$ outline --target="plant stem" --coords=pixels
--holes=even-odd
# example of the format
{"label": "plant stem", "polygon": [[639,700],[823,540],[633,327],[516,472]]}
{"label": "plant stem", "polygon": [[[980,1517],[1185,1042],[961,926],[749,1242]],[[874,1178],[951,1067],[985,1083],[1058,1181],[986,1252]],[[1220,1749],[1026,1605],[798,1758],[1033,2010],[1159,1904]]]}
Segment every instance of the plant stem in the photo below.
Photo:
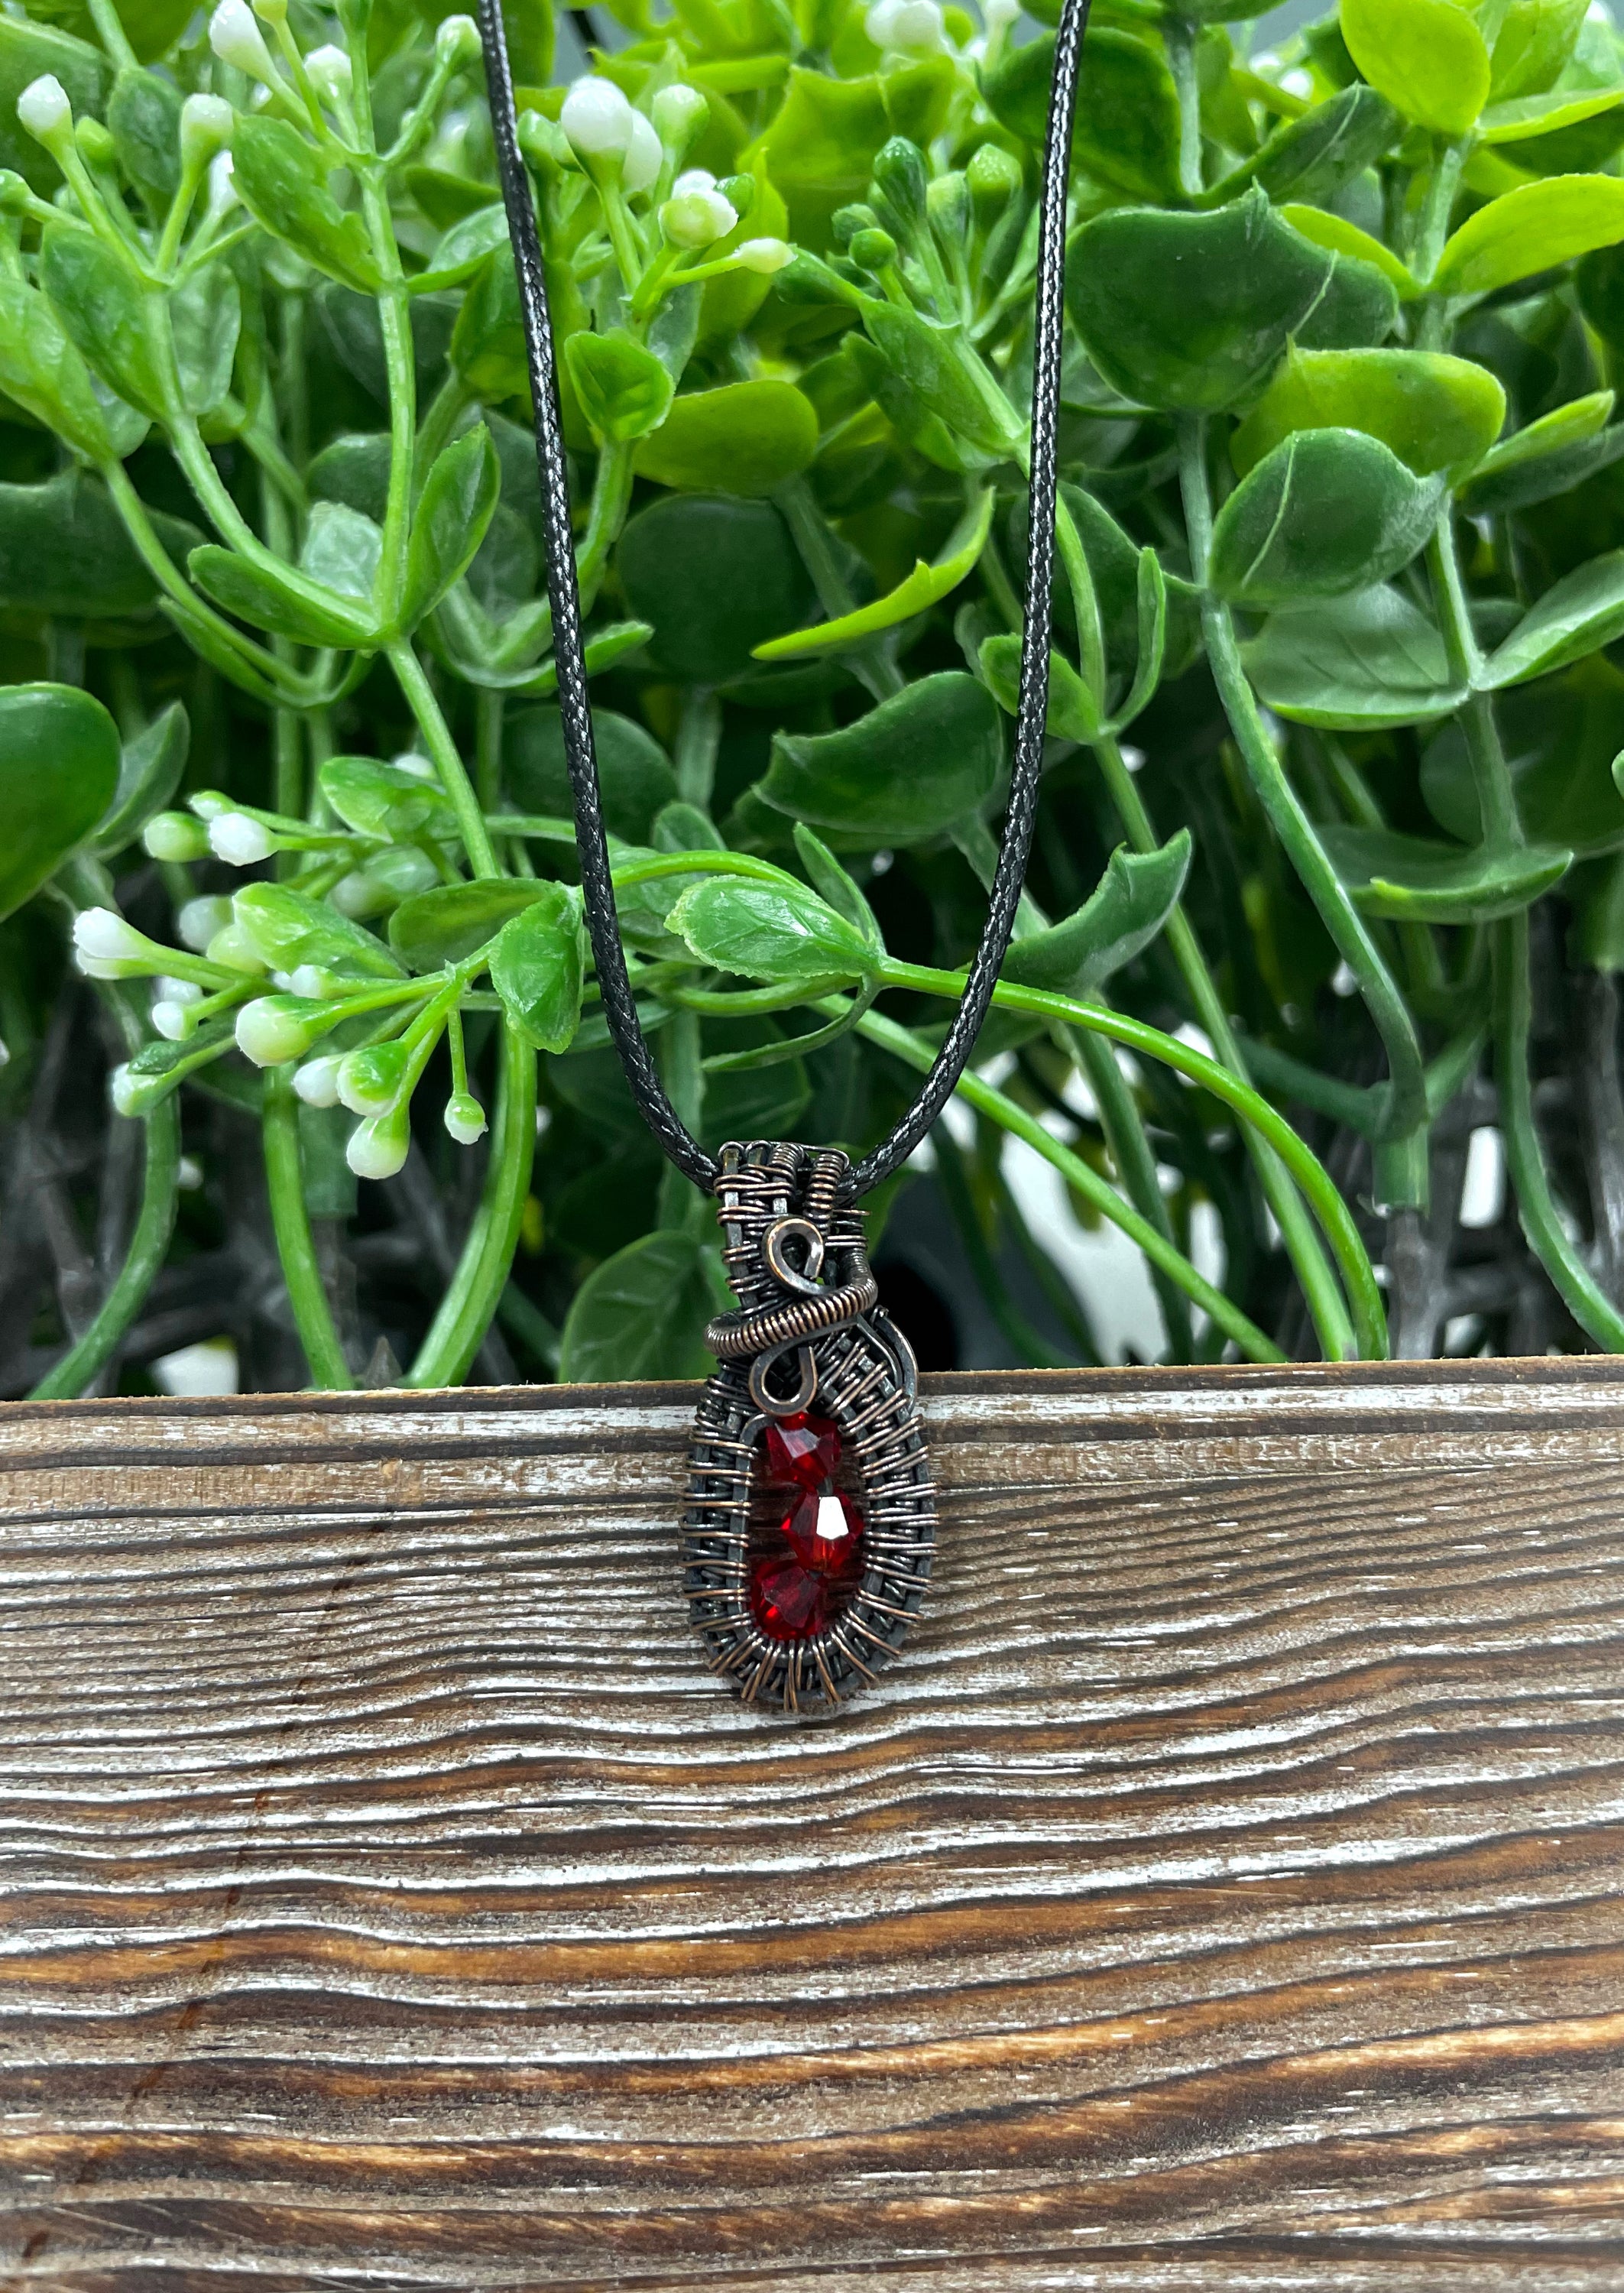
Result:
{"label": "plant stem", "polygon": [[1529,1066],[1531,1003],[1528,917],[1523,912],[1494,926],[1495,1074],[1507,1160],[1524,1236],[1577,1322],[1599,1346],[1611,1352],[1624,1352],[1624,1320],[1585,1266],[1568,1235],[1551,1191],[1534,1118]]}
{"label": "plant stem", "polygon": [[[1160,1061],[1206,1088],[1249,1125],[1260,1130],[1280,1155],[1313,1211],[1338,1262],[1347,1288],[1357,1339],[1369,1358],[1386,1358],[1386,1334],[1380,1291],[1353,1216],[1319,1159],[1277,1111],[1216,1061],[1157,1029],[1110,1009],[1000,981],[992,993],[995,1006],[1028,1012],[1095,1033]],[[964,975],[887,960],[879,973],[885,984],[957,1000],[964,989]]]}
{"label": "plant stem", "polygon": [[[1266,1203],[1273,1214],[1328,1359],[1347,1358],[1356,1351],[1353,1328],[1335,1278],[1308,1214],[1285,1166],[1263,1139],[1248,1130],[1243,1134]],[[1168,947],[1190,993],[1197,1018],[1217,1058],[1244,1085],[1248,1080],[1248,1066],[1192,926],[1181,903],[1173,909],[1165,929]],[[1135,782],[1113,736],[1103,736],[1092,745],[1108,790],[1135,851],[1143,853],[1159,849],[1159,841]]]}
{"label": "plant stem", "polygon": [[144,1117],[144,1171],[141,1206],[124,1264],[92,1323],[70,1349],[32,1390],[29,1399],[74,1398],[82,1392],[114,1354],[166,1260],[174,1224],[181,1135],[178,1096],[172,1094]]}
{"label": "plant stem", "polygon": [[335,1325],[321,1275],[307,1211],[298,1126],[298,1101],[288,1070],[274,1067],[265,1072],[263,1121],[263,1154],[274,1235],[289,1300],[313,1386],[319,1390],[352,1390],[354,1382]]}
{"label": "plant stem", "polygon": [[[1067,1041],[1094,1094],[1107,1145],[1124,1188],[1135,1208],[1172,1243],[1172,1223],[1140,1109],[1111,1047],[1095,1035],[1066,1033]],[[1187,1361],[1194,1357],[1195,1342],[1184,1293],[1154,1268],[1153,1276],[1173,1358]]]}
{"label": "plant stem", "polygon": [[[963,1075],[955,1092],[1014,1136],[1022,1138],[1054,1166],[1100,1213],[1123,1230],[1151,1262],[1166,1273],[1233,1340],[1246,1357],[1256,1362],[1279,1362],[1286,1358],[1270,1339],[1087,1163],[1005,1094],[972,1074]],[[858,1032],[921,1072],[927,1072],[934,1057],[931,1046],[898,1024],[871,1011],[858,1022]]]}
{"label": "plant stem", "polygon": [[[784,516],[824,613],[830,620],[837,620],[854,610],[856,602],[836,551],[836,539],[804,478],[797,477],[778,489],[772,498]],[[907,681],[887,648],[874,638],[845,652],[847,664],[877,701],[902,692]]]}
{"label": "plant stem", "polygon": [[1199,82],[1195,57],[1196,25],[1183,17],[1170,13],[1163,20],[1163,38],[1168,66],[1177,93],[1180,117],[1178,170],[1181,189],[1188,199],[1199,196],[1202,189],[1201,136]]}
{"label": "plant stem", "polygon": [[486,1176],[481,1201],[455,1273],[420,1350],[404,1381],[416,1389],[460,1382],[482,1342],[506,1286],[529,1188],[536,1140],[537,1055],[505,1025],[500,1029],[501,1061]]}
{"label": "plant stem", "polygon": [[[1381,1143],[1396,1147],[1412,1141],[1426,1126],[1426,1106],[1423,1055],[1408,1008],[1286,774],[1245,675],[1228,606],[1210,590],[1203,589],[1201,616],[1208,658],[1229,725],[1256,792],[1277,836],[1343,957],[1353,973],[1387,1054],[1389,1076]],[[1202,417],[1179,417],[1180,473],[1194,573],[1204,583],[1213,528]],[[1425,1207],[1424,1182],[1414,1206]]]}
{"label": "plant stem", "polygon": [[387,648],[389,659],[440,775],[441,785],[455,811],[469,862],[475,877],[492,879],[501,873],[478,799],[427,676],[408,639],[399,638]]}
{"label": "plant stem", "polygon": [[1515,802],[1514,788],[1489,694],[1475,689],[1483,661],[1462,582],[1451,514],[1446,506],[1440,517],[1427,552],[1434,600],[1453,677],[1469,691],[1460,717],[1479,806],[1483,844],[1499,854],[1523,847],[1525,839]]}

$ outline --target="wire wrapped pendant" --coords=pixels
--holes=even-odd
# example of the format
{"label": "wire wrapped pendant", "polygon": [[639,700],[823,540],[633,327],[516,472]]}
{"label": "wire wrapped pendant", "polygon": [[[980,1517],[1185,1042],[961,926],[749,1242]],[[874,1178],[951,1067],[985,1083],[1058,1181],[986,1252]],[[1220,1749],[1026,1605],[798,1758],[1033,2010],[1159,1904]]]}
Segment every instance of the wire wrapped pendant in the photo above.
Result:
{"label": "wire wrapped pendant", "polygon": [[917,1407],[916,1365],[909,1345],[879,1303],[844,1153],[762,1141],[724,1147],[715,1184],[728,1276],[739,1309],[711,1322],[706,1340],[721,1362],[699,1403],[691,1452],[683,1548],[690,1613],[715,1670],[744,1700],[803,1714],[839,1706],[898,1649],[924,1598],[935,1543],[934,1492]]}

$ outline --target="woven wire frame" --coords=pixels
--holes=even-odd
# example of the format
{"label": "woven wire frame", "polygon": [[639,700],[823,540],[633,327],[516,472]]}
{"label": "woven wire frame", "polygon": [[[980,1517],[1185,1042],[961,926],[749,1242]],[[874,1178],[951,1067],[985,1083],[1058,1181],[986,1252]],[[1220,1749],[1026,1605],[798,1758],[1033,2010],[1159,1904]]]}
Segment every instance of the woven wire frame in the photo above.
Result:
{"label": "woven wire frame", "polygon": [[[866,1684],[898,1649],[922,1605],[934,1550],[936,1514],[911,1350],[877,1304],[805,1344],[817,1374],[815,1410],[834,1423],[856,1481],[855,1500],[863,1516],[863,1574],[844,1610],[814,1636],[781,1641],[765,1633],[751,1610],[748,1584],[754,1465],[771,1416],[752,1392],[749,1357],[726,1359],[707,1383],[696,1414],[682,1542],[690,1619],[707,1647],[712,1667],[744,1701],[797,1714],[832,1709]],[[869,1280],[860,1214],[852,1203],[844,1159],[772,1141],[724,1148],[716,1186],[729,1276],[746,1314],[775,1307],[791,1316],[797,1302],[773,1282],[762,1244],[777,1220],[806,1219],[820,1228],[836,1283],[853,1287]]]}

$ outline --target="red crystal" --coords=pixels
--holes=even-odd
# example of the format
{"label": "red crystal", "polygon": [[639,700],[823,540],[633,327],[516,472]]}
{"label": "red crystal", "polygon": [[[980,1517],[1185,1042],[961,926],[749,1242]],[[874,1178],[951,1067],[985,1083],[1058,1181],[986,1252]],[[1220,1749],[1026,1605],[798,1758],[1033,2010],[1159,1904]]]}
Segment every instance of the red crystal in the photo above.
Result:
{"label": "red crystal", "polygon": [[826,1626],[830,1615],[830,1589],[825,1578],[804,1568],[793,1555],[757,1554],[751,1568],[750,1594],[751,1608],[764,1633],[773,1641],[793,1641],[813,1637]]}
{"label": "red crystal", "polygon": [[860,1513],[844,1495],[832,1491],[816,1495],[810,1491],[801,1496],[782,1524],[781,1534],[802,1568],[825,1576],[835,1577],[847,1574],[859,1552],[862,1523]]}
{"label": "red crystal", "polygon": [[[820,1420],[782,1420],[790,1438],[774,1451],[775,1425],[766,1434],[770,1460],[776,1472],[794,1471],[791,1486],[781,1493],[790,1503],[775,1533],[751,1556],[748,1585],[750,1606],[761,1630],[770,1638],[782,1642],[812,1638],[837,1617],[860,1584],[862,1573],[862,1516],[852,1501],[833,1487],[828,1475],[838,1459],[839,1441],[834,1427]],[[816,1482],[803,1477],[822,1465]],[[798,1434],[803,1446],[789,1446]]]}
{"label": "red crystal", "polygon": [[832,1476],[840,1460],[841,1445],[837,1430],[830,1421],[800,1413],[770,1423],[765,1435],[766,1460],[772,1478],[812,1492],[819,1491]]}

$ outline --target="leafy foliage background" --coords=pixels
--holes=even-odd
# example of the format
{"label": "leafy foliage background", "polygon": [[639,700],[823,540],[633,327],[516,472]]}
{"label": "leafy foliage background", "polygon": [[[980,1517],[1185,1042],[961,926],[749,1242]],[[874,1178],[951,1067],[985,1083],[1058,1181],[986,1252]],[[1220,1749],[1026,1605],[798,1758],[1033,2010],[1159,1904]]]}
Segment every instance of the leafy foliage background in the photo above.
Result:
{"label": "leafy foliage background", "polygon": [[[1623,425],[1613,423],[1612,361],[1624,345],[1624,65],[1612,26],[1576,0],[1354,0],[1270,53],[1222,6],[1095,0],[1073,173],[1058,620],[1042,813],[1027,905],[959,1120],[937,1127],[933,1172],[885,1190],[891,1300],[928,1360],[1091,1361],[1101,1347],[1057,1232],[1033,1230],[1009,1181],[1014,1140],[1058,1171],[1068,1220],[1116,1225],[1151,1266],[1168,1359],[1624,1345],[1624,1143],[1616,979],[1624,954]],[[709,1207],[658,1163],[607,1045],[583,943],[553,680],[522,344],[472,27],[397,0],[193,11],[184,0],[56,0],[0,16],[0,1390],[135,1390],[177,1345],[227,1333],[253,1386],[698,1373],[720,1279]],[[1054,36],[993,4],[982,22],[928,0],[621,0],[616,47],[567,102],[545,0],[515,0],[508,19],[559,333],[603,782],[627,948],[669,1090],[707,1143],[768,1131],[867,1146],[911,1092],[981,927],[1018,675],[1035,190]],[[1460,1222],[1469,1141],[1495,1130],[1511,1184],[1489,1225]],[[1221,1280],[1196,1270],[1200,1221],[1220,1237]]]}

